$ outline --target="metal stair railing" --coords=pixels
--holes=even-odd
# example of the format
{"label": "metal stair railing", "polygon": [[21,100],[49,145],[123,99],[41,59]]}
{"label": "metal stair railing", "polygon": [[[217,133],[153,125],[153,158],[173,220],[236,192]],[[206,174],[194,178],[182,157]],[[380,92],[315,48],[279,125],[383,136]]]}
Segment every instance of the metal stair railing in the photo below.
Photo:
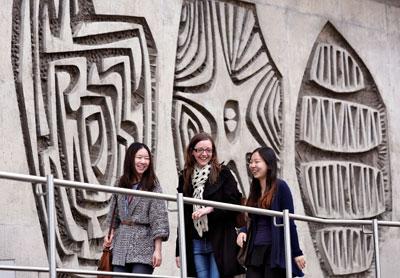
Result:
{"label": "metal stair railing", "polygon": [[0,178],[33,183],[41,183],[47,185],[47,192],[42,194],[47,194],[47,211],[49,219],[48,224],[48,255],[49,267],[14,266],[4,265],[0,265],[0,270],[7,270],[37,272],[48,272],[50,278],[56,278],[57,273],[64,273],[88,275],[103,275],[127,277],[178,277],[176,276],[137,274],[73,269],[57,268],[56,262],[55,221],[54,187],[59,186],[80,189],[95,190],[104,192],[125,194],[149,198],[153,198],[177,202],[181,268],[179,277],[187,278],[185,240],[183,214],[183,203],[204,205],[216,208],[241,212],[270,216],[274,217],[274,225],[279,226],[283,224],[276,224],[276,217],[283,218],[283,222],[285,251],[286,277],[291,277],[292,264],[290,242],[290,219],[325,224],[353,225],[362,226],[372,226],[372,230],[374,242],[375,272],[375,277],[381,278],[381,272],[379,248],[379,226],[400,227],[400,221],[384,221],[376,219],[360,220],[330,219],[326,219],[302,215],[292,214],[287,210],[280,212],[271,210],[261,209],[231,204],[197,199],[185,197],[179,192],[176,196],[168,194],[148,192],[80,182],[57,179],[54,179],[52,175],[45,177],[13,173],[0,171]]}

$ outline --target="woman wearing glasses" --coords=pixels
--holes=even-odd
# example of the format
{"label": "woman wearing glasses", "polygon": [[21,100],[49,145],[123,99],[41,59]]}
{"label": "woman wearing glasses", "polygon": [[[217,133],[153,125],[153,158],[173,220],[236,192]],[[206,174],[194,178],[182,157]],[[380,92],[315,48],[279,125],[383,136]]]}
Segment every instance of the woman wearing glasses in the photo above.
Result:
{"label": "woman wearing glasses", "polygon": [[[108,223],[113,222],[112,231],[110,237],[106,236],[104,240],[103,247],[110,247],[112,244],[112,263],[114,272],[124,272],[131,273],[152,274],[155,267],[160,266],[162,257],[161,250],[161,243],[169,238],[169,229],[168,218],[165,201],[156,199],[123,194],[114,194],[111,200],[110,211],[107,218]],[[130,145],[126,152],[125,156],[123,174],[119,179],[118,186],[122,188],[138,190],[161,193],[162,191],[154,171],[152,157],[149,148],[144,144],[136,142]]]}
{"label": "woman wearing glasses", "polygon": [[[274,227],[272,216],[264,216],[253,214],[249,214],[249,230],[243,228],[237,238],[237,243],[241,248],[248,238],[248,251],[245,264],[247,268],[246,277],[251,278],[261,278],[265,277],[276,278],[286,278],[285,261],[284,236],[283,227]],[[252,207],[261,208],[278,211],[282,211],[288,209],[290,213],[294,213],[293,201],[290,189],[286,182],[277,177],[277,159],[273,149],[266,147],[262,147],[253,151],[250,161],[249,168],[253,176],[252,182],[250,186],[250,193],[246,205]],[[296,227],[293,220],[290,220],[290,228],[291,250],[293,258],[293,277],[298,276],[304,276],[302,270],[305,266],[305,259],[299,245]],[[282,220],[277,219],[277,223],[281,224]],[[250,238],[246,237],[250,234]]]}
{"label": "woman wearing glasses", "polygon": [[[236,257],[237,253],[235,225],[237,213],[232,211],[223,210],[207,206],[185,204],[184,210],[186,242],[187,270],[188,276],[203,278],[230,277],[244,272],[237,262]],[[208,200],[236,204],[240,204],[241,194],[237,188],[237,184],[230,170],[219,163],[214,141],[208,133],[199,133],[192,138],[185,152],[185,166],[179,178],[178,192],[187,197],[191,197],[202,200]],[[177,238],[176,253],[176,263],[180,268],[179,247],[179,242]]]}

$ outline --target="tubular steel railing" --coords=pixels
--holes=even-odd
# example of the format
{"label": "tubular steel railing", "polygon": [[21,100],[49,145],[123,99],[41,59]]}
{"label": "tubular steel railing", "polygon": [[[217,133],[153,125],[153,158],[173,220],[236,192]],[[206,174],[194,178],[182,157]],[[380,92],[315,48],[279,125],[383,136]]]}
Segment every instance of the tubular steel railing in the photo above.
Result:
{"label": "tubular steel railing", "polygon": [[[187,278],[186,267],[186,255],[183,210],[183,203],[204,205],[216,208],[241,212],[270,216],[274,217],[274,225],[279,226],[283,226],[284,232],[286,278],[292,277],[292,266],[290,242],[290,219],[325,224],[356,225],[361,225],[364,232],[364,226],[371,225],[374,240],[375,268],[375,277],[381,278],[381,271],[379,249],[379,226],[383,226],[400,227],[400,222],[396,221],[383,221],[375,219],[361,220],[325,219],[314,217],[292,214],[287,210],[281,212],[211,201],[197,199],[185,197],[180,193],[175,196],[167,194],[148,192],[80,182],[54,179],[52,175],[45,177],[36,176],[5,172],[0,171],[0,178],[33,183],[42,183],[47,185],[47,192],[39,194],[46,194],[47,200],[48,229],[47,233],[48,239],[48,257],[49,267],[14,266],[4,265],[0,265],[0,270],[34,272],[48,272],[50,278],[56,278],[57,273],[63,273],[87,275],[103,275],[127,277],[177,277],[174,276],[138,274],[111,272],[104,272],[93,270],[88,270],[57,268],[56,263],[55,216],[55,208],[54,187],[59,186],[80,189],[95,190],[104,192],[125,194],[165,200],[177,202],[178,212],[178,222],[180,250],[180,277]],[[276,224],[276,217],[283,217],[283,224]]]}

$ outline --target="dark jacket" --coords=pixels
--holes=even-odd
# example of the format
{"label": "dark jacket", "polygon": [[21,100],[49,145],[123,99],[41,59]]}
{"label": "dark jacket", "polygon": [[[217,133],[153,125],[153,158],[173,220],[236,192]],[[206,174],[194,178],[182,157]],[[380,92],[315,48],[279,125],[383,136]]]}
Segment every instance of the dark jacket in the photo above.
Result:
{"label": "dark jacket", "polygon": [[[244,273],[244,269],[239,265],[236,258],[238,250],[236,243],[236,235],[235,226],[237,213],[233,211],[214,209],[214,211],[208,214],[208,225],[209,229],[208,234],[210,240],[212,244],[215,257],[219,272],[221,277],[226,277]],[[203,195],[203,199],[234,204],[240,204],[241,194],[237,188],[237,184],[230,170],[223,165],[218,179],[215,184],[210,184],[209,180],[205,183],[205,187]],[[193,210],[193,205],[185,204],[184,209],[187,265],[187,270],[188,276],[197,277],[194,261],[192,239],[193,241],[193,221],[191,217]],[[180,175],[179,180],[179,184],[177,189],[179,193],[183,193],[184,177]],[[179,240],[177,237],[176,246],[176,256],[179,256]],[[186,197],[192,197],[192,186],[190,186],[191,192],[183,195]]]}
{"label": "dark jacket", "polygon": [[[286,265],[285,266],[284,234],[283,227],[277,227],[272,224],[272,236],[271,259],[271,267],[273,268],[277,267],[285,269]],[[277,190],[271,205],[271,210],[280,211],[280,212],[288,208],[289,213],[294,213],[294,208],[292,196],[290,189],[286,182],[282,180],[278,179],[277,182]],[[290,218],[290,238],[291,242],[292,262],[292,271],[294,276],[304,277],[304,274],[298,267],[294,260],[295,257],[303,255],[303,253],[299,246],[298,237],[295,222]],[[278,225],[279,224],[283,224],[283,218],[278,217],[276,221]],[[253,246],[252,240],[250,240],[249,244],[249,250],[252,250]],[[251,221],[249,229],[253,229],[252,225],[255,221]]]}

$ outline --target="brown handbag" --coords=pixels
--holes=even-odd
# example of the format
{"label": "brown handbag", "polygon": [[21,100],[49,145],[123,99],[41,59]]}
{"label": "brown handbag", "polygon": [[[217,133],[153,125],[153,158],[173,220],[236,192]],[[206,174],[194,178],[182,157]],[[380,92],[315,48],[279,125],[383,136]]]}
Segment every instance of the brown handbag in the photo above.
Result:
{"label": "brown handbag", "polygon": [[[112,271],[112,252],[110,248],[111,247],[105,247],[104,249],[103,247],[103,252],[98,264],[98,271]],[[115,204],[112,217],[111,222],[108,233],[108,239],[110,236],[115,216],[115,213],[117,205]],[[101,275],[97,275],[97,278],[111,278],[113,277],[109,275],[105,275],[99,274]]]}

